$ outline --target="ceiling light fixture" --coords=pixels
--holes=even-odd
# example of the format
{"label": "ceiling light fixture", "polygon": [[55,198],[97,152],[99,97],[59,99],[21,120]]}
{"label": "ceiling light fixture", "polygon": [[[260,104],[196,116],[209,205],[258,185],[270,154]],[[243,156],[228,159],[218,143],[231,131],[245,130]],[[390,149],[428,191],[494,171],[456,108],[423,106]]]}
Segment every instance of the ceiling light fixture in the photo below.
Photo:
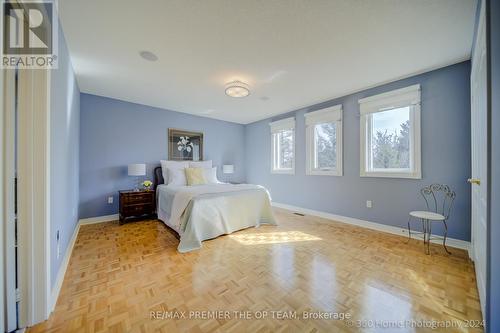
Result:
{"label": "ceiling light fixture", "polygon": [[149,51],[140,51],[139,54],[143,59],[150,61],[157,61],[158,59],[158,57],[153,53]]}
{"label": "ceiling light fixture", "polygon": [[227,84],[226,85],[225,90],[225,94],[231,97],[238,98],[247,97],[250,93],[250,91],[248,85],[240,81],[233,81]]}

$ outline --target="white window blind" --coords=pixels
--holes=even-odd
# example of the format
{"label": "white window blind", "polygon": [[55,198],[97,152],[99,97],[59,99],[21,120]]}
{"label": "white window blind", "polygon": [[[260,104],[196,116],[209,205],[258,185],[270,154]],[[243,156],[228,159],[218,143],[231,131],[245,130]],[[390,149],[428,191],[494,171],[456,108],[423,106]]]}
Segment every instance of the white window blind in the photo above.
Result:
{"label": "white window blind", "polygon": [[294,174],[295,166],[295,118],[291,117],[270,123],[271,135],[271,173]]}
{"label": "white window blind", "polygon": [[306,132],[306,171],[307,175],[342,176],[342,104],[305,114]]}

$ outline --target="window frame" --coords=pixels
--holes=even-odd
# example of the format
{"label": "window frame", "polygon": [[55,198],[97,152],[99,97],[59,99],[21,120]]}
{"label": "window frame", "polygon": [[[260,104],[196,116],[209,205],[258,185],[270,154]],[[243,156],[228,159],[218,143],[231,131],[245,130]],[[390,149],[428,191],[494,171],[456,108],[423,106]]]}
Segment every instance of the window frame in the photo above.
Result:
{"label": "window frame", "polygon": [[[421,162],[421,91],[420,84],[416,84],[411,86],[381,94],[368,97],[359,100],[360,112],[360,177],[376,177],[397,178],[418,179],[422,179]],[[372,133],[372,128],[373,114],[404,107],[409,107],[410,135],[410,167],[408,171],[401,171],[405,169],[370,169],[369,163],[371,163],[371,146]]]}
{"label": "window frame", "polygon": [[[343,176],[343,136],[342,105],[337,105],[309,113],[304,114],[306,129],[306,175],[321,176]],[[315,160],[315,126],[319,124],[323,124],[326,123],[335,123],[336,127],[336,168],[332,168],[318,169],[314,168]]]}
{"label": "window frame", "polygon": [[[295,123],[295,117],[291,117],[269,123],[271,131],[271,161],[270,170],[272,174],[282,174],[295,175],[296,150],[296,146]],[[278,149],[275,135],[286,130],[292,130],[292,168],[275,168],[277,159],[276,153]]]}

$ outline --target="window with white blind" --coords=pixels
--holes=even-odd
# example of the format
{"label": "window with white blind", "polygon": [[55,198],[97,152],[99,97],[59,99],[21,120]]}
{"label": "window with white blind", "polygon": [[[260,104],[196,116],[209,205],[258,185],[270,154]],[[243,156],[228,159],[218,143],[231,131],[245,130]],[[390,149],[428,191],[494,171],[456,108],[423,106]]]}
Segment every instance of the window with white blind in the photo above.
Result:
{"label": "window with white blind", "polygon": [[369,97],[359,100],[360,110],[360,175],[366,177],[421,178],[421,151],[420,146],[421,142],[420,123],[420,85],[414,85],[408,87]]}
{"label": "window with white blind", "polygon": [[342,176],[342,105],[338,105],[332,107],[313,112],[305,113],[306,133],[306,173],[309,175],[319,175]]}
{"label": "window with white blind", "polygon": [[271,173],[294,174],[295,166],[295,119],[292,117],[270,123],[271,133],[272,138],[271,143]]}

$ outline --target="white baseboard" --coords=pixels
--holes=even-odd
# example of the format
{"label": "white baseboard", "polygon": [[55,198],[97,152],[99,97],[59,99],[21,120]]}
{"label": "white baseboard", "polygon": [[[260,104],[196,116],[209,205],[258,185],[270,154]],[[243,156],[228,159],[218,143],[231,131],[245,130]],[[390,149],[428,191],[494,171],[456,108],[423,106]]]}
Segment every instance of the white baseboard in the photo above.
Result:
{"label": "white baseboard", "polygon": [[76,226],[72,236],[67,247],[66,251],[60,266],[57,274],[55,284],[51,292],[51,298],[50,309],[49,313],[53,312],[61,289],[64,278],[69,262],[74,245],[75,244],[80,227],[79,221]]}
{"label": "white baseboard", "polygon": [[115,221],[119,219],[119,214],[112,214],[114,215],[109,215],[90,218],[82,219],[79,220],[76,226],[73,234],[68,245],[64,256],[59,269],[57,275],[54,287],[52,289],[51,294],[50,313],[54,310],[62,285],[64,278],[71,256],[78,234],[81,225],[92,224],[98,223]]}
{"label": "white baseboard", "polygon": [[113,215],[109,215],[94,217],[90,218],[80,219],[79,222],[80,225],[91,224],[115,221],[119,219],[119,214],[111,214]]}
{"label": "white baseboard", "polygon": [[[370,229],[389,233],[402,236],[408,236],[408,231],[406,228],[387,225],[355,218],[338,215],[320,211],[313,210],[296,206],[276,202],[272,202],[272,206],[296,212],[308,215],[320,217],[326,219],[348,224],[354,225]],[[463,249],[469,252],[470,246],[470,242],[452,238],[447,238],[447,246]],[[431,240],[432,243],[442,243],[440,240]],[[434,236],[440,237],[437,235],[431,235]]]}

